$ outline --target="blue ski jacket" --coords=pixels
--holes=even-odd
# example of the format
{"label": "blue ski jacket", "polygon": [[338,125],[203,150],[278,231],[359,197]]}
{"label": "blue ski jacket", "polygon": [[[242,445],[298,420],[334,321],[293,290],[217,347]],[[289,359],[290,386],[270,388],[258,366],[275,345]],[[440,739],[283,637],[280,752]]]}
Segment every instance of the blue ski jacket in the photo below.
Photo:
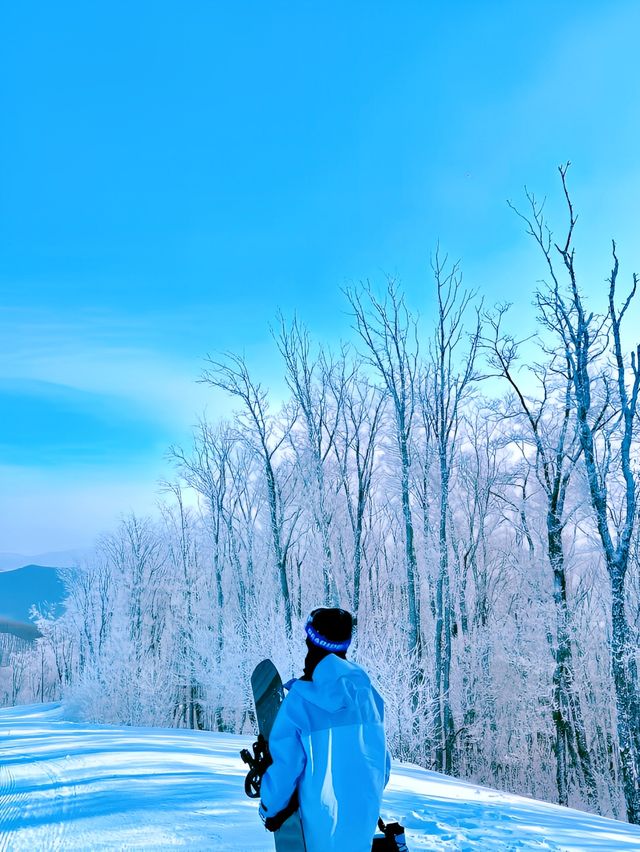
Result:
{"label": "blue ski jacket", "polygon": [[383,794],[390,772],[390,758],[385,741],[383,700],[372,685],[366,672],[355,664],[331,653],[317,664],[312,681],[296,681],[281,705],[269,739],[269,747],[273,762],[263,776],[261,787],[261,806],[266,816],[274,816],[287,806],[294,792],[298,791],[303,829],[308,852],[370,852]]}

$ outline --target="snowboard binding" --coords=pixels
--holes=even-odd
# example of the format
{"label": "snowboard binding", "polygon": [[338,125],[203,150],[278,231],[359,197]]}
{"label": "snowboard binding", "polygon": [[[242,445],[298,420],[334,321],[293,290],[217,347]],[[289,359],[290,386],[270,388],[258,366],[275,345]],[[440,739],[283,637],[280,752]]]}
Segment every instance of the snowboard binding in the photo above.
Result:
{"label": "snowboard binding", "polygon": [[245,792],[248,797],[256,799],[260,797],[260,791],[262,776],[272,761],[268,748],[268,743],[262,734],[259,734],[257,739],[252,748],[253,753],[247,749],[243,749],[240,753],[241,758],[245,764],[249,765],[249,771],[245,779]]}
{"label": "snowboard binding", "polygon": [[404,827],[397,822],[385,824],[381,818],[378,822],[378,827],[382,834],[374,837],[372,848],[372,852],[408,852],[404,831]]}

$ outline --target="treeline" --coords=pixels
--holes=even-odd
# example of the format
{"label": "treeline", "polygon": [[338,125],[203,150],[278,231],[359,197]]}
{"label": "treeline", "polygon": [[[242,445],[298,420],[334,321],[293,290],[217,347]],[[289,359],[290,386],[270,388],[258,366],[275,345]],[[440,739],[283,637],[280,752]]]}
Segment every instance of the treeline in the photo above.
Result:
{"label": "treeline", "polygon": [[371,671],[387,699],[389,740],[395,757],[491,785],[640,822],[640,701],[637,675],[640,604],[637,459],[639,354],[625,351],[623,327],[637,287],[619,285],[616,247],[600,314],[587,307],[572,248],[575,220],[562,167],[560,174],[570,220],[561,241],[555,241],[534,198],[523,218],[544,259],[548,281],[534,295],[539,328],[538,338],[520,344],[514,330],[519,324],[504,305],[489,311],[462,287],[458,268],[436,254],[433,263],[435,312],[420,322],[393,281],[380,296],[366,285],[345,293],[353,315],[354,341],[337,351],[314,345],[302,323],[281,321],[275,335],[290,396],[278,409],[239,355],[208,362],[203,380],[232,395],[237,412],[229,422],[199,423],[190,448],[172,448],[175,471],[158,521],[129,518],[99,544],[92,563],[66,575],[67,609],[59,619],[38,619],[44,638],[38,641],[42,699],[64,696],[92,720],[241,731],[251,729],[248,677],[256,661],[270,655],[285,673],[299,673],[304,648],[302,628],[307,612],[318,604],[339,604],[356,612],[358,623],[353,655]]}

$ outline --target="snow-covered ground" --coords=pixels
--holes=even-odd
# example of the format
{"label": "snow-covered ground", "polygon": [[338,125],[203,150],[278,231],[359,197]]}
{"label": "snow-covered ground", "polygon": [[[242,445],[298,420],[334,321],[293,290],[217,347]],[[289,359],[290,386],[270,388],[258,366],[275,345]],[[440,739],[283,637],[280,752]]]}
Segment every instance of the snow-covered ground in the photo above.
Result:
{"label": "snow-covered ground", "polygon": [[[256,803],[247,799],[243,791],[244,768],[237,754],[249,739],[230,735],[172,730],[86,725],[66,721],[60,705],[43,705],[0,710],[0,850],[154,850],[181,847],[193,850],[233,850],[237,852],[273,852],[273,841],[258,821]],[[400,819],[406,825],[410,850],[482,850],[604,850],[619,852],[640,849],[640,828],[460,782],[410,766],[396,765],[385,797],[383,817]]]}

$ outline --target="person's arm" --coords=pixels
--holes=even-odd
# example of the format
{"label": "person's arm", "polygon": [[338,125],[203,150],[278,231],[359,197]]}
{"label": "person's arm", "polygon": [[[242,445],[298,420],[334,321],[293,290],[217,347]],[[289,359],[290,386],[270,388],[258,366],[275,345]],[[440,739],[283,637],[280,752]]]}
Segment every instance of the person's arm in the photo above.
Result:
{"label": "person's arm", "polygon": [[386,754],[385,755],[385,778],[384,785],[385,789],[388,784],[390,776],[391,768],[391,756],[387,746],[385,749]]}
{"label": "person's arm", "polygon": [[[374,698],[379,714],[381,723],[384,726],[385,713],[384,702],[380,694],[375,687],[372,686]],[[386,787],[389,781],[391,769],[391,755],[389,751],[388,746],[386,743],[386,734],[385,737],[385,776],[384,787]]]}
{"label": "person's arm", "polygon": [[269,738],[269,751],[273,762],[262,777],[260,814],[267,828],[271,828],[278,815],[286,810],[296,790],[299,779],[303,772],[306,760],[299,733],[287,714],[285,705],[282,706]]}

